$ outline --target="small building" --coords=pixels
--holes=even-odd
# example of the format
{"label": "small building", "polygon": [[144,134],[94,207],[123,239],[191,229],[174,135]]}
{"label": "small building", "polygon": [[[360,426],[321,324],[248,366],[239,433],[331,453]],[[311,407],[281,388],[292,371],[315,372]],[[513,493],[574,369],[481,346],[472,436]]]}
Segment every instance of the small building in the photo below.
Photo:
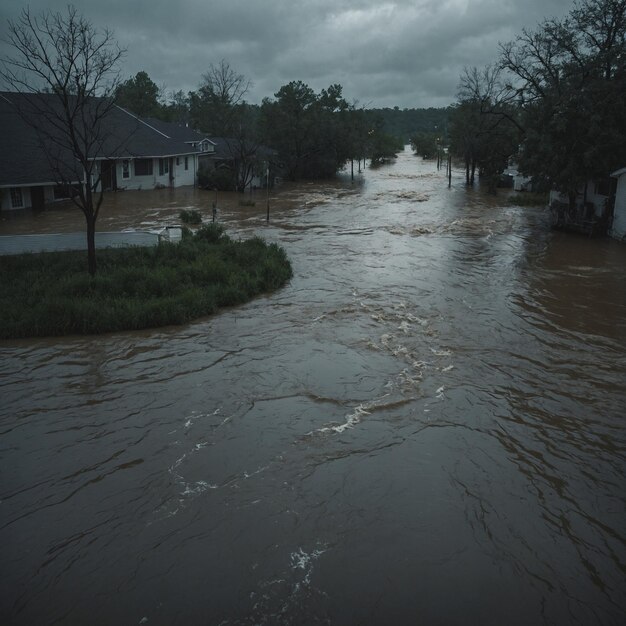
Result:
{"label": "small building", "polygon": [[512,180],[510,185],[514,191],[532,191],[532,184],[531,177],[524,176],[519,172],[517,164],[514,162],[510,162],[509,166],[503,171],[503,176]]}

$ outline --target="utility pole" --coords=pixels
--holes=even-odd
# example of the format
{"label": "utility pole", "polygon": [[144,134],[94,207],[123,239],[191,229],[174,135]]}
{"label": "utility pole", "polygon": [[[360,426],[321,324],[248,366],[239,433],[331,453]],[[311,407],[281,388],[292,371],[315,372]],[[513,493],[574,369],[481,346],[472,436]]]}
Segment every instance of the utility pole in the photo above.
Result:
{"label": "utility pole", "polygon": [[270,203],[269,199],[270,185],[270,173],[269,162],[268,162],[266,171],[267,185],[267,209],[266,222],[269,223],[270,215]]}

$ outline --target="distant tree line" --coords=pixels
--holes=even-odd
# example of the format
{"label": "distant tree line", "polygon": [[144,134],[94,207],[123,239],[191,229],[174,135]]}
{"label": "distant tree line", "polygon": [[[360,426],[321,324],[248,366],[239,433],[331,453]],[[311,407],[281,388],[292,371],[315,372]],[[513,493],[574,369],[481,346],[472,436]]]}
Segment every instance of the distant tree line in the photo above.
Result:
{"label": "distant tree line", "polygon": [[384,132],[403,140],[406,145],[416,136],[425,134],[442,137],[446,136],[449,116],[449,108],[407,108],[401,109],[397,106],[392,108],[373,108],[368,110],[382,120]]}
{"label": "distant tree line", "polygon": [[[396,156],[415,131],[445,129],[447,113],[444,109],[364,109],[344,98],[342,86],[336,83],[318,93],[301,81],[293,81],[281,87],[272,98],[265,98],[261,105],[248,104],[244,99],[251,83],[223,60],[217,64],[210,65],[197,90],[185,94],[181,91],[167,93],[153,82],[143,70],[117,86],[116,97],[118,104],[138,115],[176,123],[184,123],[210,136],[228,138],[233,155],[243,167],[238,167],[239,179],[233,182],[234,187],[243,189],[249,180],[262,145],[272,147],[285,176],[290,179],[331,177],[347,163],[369,160],[375,164]],[[212,173],[211,185],[231,185],[221,176],[219,182]],[[263,158],[269,158],[265,151]]]}
{"label": "distant tree line", "polygon": [[587,181],[603,179],[626,163],[626,0],[583,0],[577,2],[565,18],[545,20],[533,30],[524,29],[514,41],[501,45],[499,59],[485,69],[465,68],[460,80],[458,100],[450,115],[450,149],[465,162],[467,183],[472,185],[477,168],[492,188],[510,156],[515,158],[522,173],[533,178],[537,184],[568,194],[572,207],[578,191],[586,186]]}

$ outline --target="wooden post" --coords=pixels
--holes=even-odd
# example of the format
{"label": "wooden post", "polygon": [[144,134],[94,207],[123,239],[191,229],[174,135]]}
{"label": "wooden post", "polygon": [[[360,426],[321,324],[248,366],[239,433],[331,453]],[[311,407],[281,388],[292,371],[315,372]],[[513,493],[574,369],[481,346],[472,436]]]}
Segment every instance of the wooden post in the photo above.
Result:
{"label": "wooden post", "polygon": [[269,196],[270,176],[270,172],[269,163],[266,171],[267,177],[267,209],[266,222],[269,223],[270,215],[270,205]]}
{"label": "wooden post", "polygon": [[451,164],[451,153],[449,153],[448,156],[448,186],[450,189],[451,185],[451,179],[452,175]]}

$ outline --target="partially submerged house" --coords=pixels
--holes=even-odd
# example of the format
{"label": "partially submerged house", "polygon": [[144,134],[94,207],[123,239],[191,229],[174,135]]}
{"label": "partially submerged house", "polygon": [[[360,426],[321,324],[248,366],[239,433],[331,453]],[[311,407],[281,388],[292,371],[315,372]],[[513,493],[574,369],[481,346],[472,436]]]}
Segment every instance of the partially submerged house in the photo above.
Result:
{"label": "partially submerged house", "polygon": [[552,190],[549,198],[553,227],[557,229],[583,233],[591,236],[605,234],[611,231],[614,214],[617,180],[612,176],[599,180],[590,180],[581,187],[572,198],[562,193]]}
{"label": "partially submerged house", "polygon": [[[99,187],[105,190],[148,189],[194,185],[200,156],[210,150],[211,141],[196,132],[173,124],[162,123],[156,124],[140,118],[116,105],[103,122],[106,126],[98,151],[92,157],[97,163],[96,173],[100,179]],[[80,172],[72,153],[61,146],[55,146],[52,160],[50,145],[42,145],[46,134],[24,120],[23,110],[30,106],[34,112],[43,100],[56,98],[50,94],[25,94],[0,92],[0,209],[42,208],[46,204],[67,198],[73,193],[72,187],[86,182]],[[49,123],[44,116],[34,118],[43,125]],[[59,185],[60,179],[70,184]]]}

